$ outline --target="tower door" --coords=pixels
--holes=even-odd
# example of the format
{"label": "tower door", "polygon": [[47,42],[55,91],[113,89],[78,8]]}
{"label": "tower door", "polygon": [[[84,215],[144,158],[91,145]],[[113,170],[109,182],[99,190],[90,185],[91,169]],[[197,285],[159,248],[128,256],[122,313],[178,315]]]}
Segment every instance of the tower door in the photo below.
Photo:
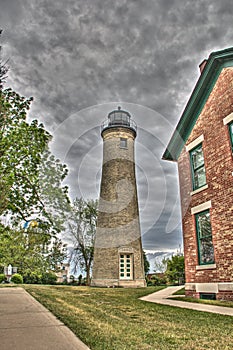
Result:
{"label": "tower door", "polygon": [[120,254],[120,265],[119,269],[120,273],[119,272],[120,278],[121,279],[133,279],[133,255],[131,254]]}

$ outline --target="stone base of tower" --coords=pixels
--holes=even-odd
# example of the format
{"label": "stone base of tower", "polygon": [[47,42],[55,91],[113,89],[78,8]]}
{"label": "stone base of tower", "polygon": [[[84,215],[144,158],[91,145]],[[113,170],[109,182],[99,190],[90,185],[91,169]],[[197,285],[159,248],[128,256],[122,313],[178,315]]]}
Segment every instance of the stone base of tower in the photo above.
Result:
{"label": "stone base of tower", "polygon": [[146,287],[146,281],[145,279],[129,280],[125,280],[107,279],[92,279],[91,284],[92,287],[105,287],[110,288],[114,287],[133,288],[139,288]]}

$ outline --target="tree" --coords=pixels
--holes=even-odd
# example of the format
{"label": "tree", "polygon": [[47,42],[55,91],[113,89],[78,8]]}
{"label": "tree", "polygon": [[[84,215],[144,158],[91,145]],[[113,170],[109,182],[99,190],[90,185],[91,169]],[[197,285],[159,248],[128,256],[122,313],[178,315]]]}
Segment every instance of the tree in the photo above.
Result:
{"label": "tree", "polygon": [[[7,62],[3,62],[2,59],[1,54],[2,48],[0,45],[0,90],[4,89],[3,88],[3,85],[7,77],[7,75],[6,75],[8,71]],[[0,29],[0,36],[1,38],[2,30],[2,29]]]}
{"label": "tree", "polygon": [[74,266],[74,273],[76,273],[79,267],[86,272],[86,279],[88,286],[90,283],[90,274],[93,260],[94,250],[94,242],[96,230],[97,212],[97,201],[91,200],[86,201],[81,198],[76,198],[73,203],[68,224],[69,235],[73,246],[71,253],[70,260]]}
{"label": "tree", "polygon": [[19,215],[25,220],[33,206],[38,209],[39,199],[37,195],[36,187],[38,183],[39,169],[43,153],[51,137],[45,130],[42,124],[38,124],[38,120],[33,120],[30,124],[26,122],[26,118],[32,98],[26,99],[10,89],[5,89],[0,94],[0,160],[0,169],[1,185],[5,190],[5,198],[1,198],[0,214],[6,210]]}
{"label": "tree", "polygon": [[32,99],[26,99],[10,89],[2,91],[0,97],[1,101],[0,120],[0,194],[0,214],[9,213],[15,217],[16,221],[23,220],[28,221],[33,216],[38,216],[38,220],[42,222],[46,228],[50,227],[51,231],[55,231],[59,232],[62,228],[61,224],[65,217],[63,213],[68,209],[69,201],[67,194],[68,188],[61,185],[67,174],[67,168],[57,159],[50,153],[48,145],[52,137],[37,120],[27,123],[26,118]]}
{"label": "tree", "polygon": [[167,267],[167,263],[168,259],[164,258],[162,260],[158,258],[155,260],[154,267],[154,272],[160,273],[164,273],[166,271]]}
{"label": "tree", "polygon": [[[53,156],[49,150],[49,141],[53,138],[37,120],[27,121],[27,114],[33,99],[24,97],[10,89],[2,89],[8,68],[3,63],[0,56],[0,215],[10,217],[10,227],[0,226],[0,265],[14,264],[24,273],[32,271],[45,273],[48,269],[55,269],[57,262],[64,258],[64,246],[56,234],[62,230],[66,212],[69,208],[68,188],[61,184],[67,174],[67,167]],[[22,220],[24,222],[26,230],[22,230]],[[30,224],[37,223],[34,227]]]}
{"label": "tree", "polygon": [[171,284],[180,284],[184,283],[185,279],[184,260],[184,256],[182,255],[174,255],[172,258],[167,260],[167,267],[165,273],[166,276],[168,280]]}
{"label": "tree", "polygon": [[[32,120],[32,123],[27,122],[27,114],[33,99],[20,96],[19,94],[10,89],[3,89],[3,83],[5,79],[8,68],[3,63],[0,55],[0,215],[10,213],[18,221],[22,219],[26,221],[30,220],[32,216],[38,216],[38,220],[43,221],[44,226],[50,227],[53,232],[62,230],[61,224],[64,219],[64,215],[62,215],[67,208],[69,202],[67,194],[67,187],[62,187],[61,183],[67,174],[67,170],[66,166],[62,164],[50,153],[48,145],[52,137],[37,120]],[[0,54],[2,49],[0,45]],[[2,30],[0,30],[1,37]]]}
{"label": "tree", "polygon": [[0,225],[0,266],[7,266],[10,264],[18,268],[18,272],[28,279],[32,275],[36,276],[44,274],[49,271],[55,271],[59,263],[63,261],[66,254],[66,246],[57,238],[51,237],[51,234],[45,234],[40,228],[36,227],[32,228],[30,227],[26,230],[16,230]]}
{"label": "tree", "polygon": [[145,251],[143,251],[144,266],[145,275],[149,272],[150,268],[150,264],[147,258]]}

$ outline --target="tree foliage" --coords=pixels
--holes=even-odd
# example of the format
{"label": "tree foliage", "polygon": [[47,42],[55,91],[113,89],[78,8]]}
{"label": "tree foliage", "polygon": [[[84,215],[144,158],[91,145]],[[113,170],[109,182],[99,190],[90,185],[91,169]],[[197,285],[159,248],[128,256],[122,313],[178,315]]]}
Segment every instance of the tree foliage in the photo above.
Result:
{"label": "tree foliage", "polygon": [[80,268],[86,272],[86,276],[87,284],[90,285],[90,273],[92,265],[94,252],[94,242],[96,230],[97,212],[97,201],[91,200],[86,201],[81,198],[74,200],[69,217],[68,226],[69,235],[72,245],[70,260],[74,267],[74,274]]}
{"label": "tree foliage", "polygon": [[39,221],[45,225],[47,230],[49,226],[53,232],[61,230],[61,225],[64,220],[64,211],[68,209],[69,202],[67,194],[68,188],[61,185],[67,174],[67,168],[57,159],[50,153],[48,146],[51,136],[37,120],[33,120],[30,124],[26,121],[27,114],[32,98],[26,99],[10,89],[6,89],[1,92],[0,99],[1,104],[0,115],[0,210],[0,214],[6,213],[10,213],[18,220],[28,220],[33,216],[37,216]]}
{"label": "tree foliage", "polygon": [[38,184],[39,168],[44,150],[46,149],[50,136],[45,130],[42,124],[38,124],[38,120],[33,120],[30,124],[26,122],[26,118],[32,98],[26,99],[10,89],[6,89],[1,92],[0,97],[0,167],[1,187],[5,189],[6,198],[1,198],[0,214],[6,210],[19,214],[22,218],[26,219],[30,212],[32,207],[38,208],[38,197],[36,189]]}
{"label": "tree foliage", "polygon": [[[0,225],[0,266],[12,265],[17,266],[19,272],[25,275],[33,273],[37,275],[45,273],[56,268],[57,263],[62,261],[64,257],[64,246],[56,234],[62,230],[66,212],[69,208],[68,188],[61,184],[67,174],[67,167],[53,156],[49,150],[49,142],[52,138],[43,125],[36,120],[29,122],[27,116],[33,99],[23,97],[11,89],[2,89],[8,69],[0,57],[0,213],[1,217],[7,217],[8,226]],[[29,226],[33,219],[36,223],[36,227]],[[26,230],[21,229],[24,221]]]}
{"label": "tree foliage", "polygon": [[150,268],[150,264],[147,258],[145,251],[143,251],[144,266],[145,275],[146,274],[149,272]]}
{"label": "tree foliage", "polygon": [[[0,45],[0,90],[4,89],[3,88],[3,85],[7,77],[8,68],[7,66],[7,62],[3,62],[1,54],[2,54],[2,48]],[[1,38],[2,30],[2,29],[0,29],[0,36]]]}
{"label": "tree foliage", "polygon": [[166,269],[165,274],[170,284],[183,284],[185,280],[185,275],[184,256],[182,255],[175,255],[171,257],[173,258],[167,260],[167,265]]}
{"label": "tree foliage", "polygon": [[26,230],[14,230],[8,227],[1,225],[0,228],[0,266],[7,266],[10,264],[17,267],[19,273],[24,276],[37,275],[41,275],[51,270],[55,271],[58,264],[62,262],[66,254],[66,248],[60,239],[52,237],[48,234],[46,234],[39,228],[30,228]]}

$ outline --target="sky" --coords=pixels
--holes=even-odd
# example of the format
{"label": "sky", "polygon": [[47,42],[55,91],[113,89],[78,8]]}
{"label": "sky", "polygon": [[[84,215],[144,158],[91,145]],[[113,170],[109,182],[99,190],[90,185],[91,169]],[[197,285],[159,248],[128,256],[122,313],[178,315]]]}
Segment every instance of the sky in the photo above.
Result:
{"label": "sky", "polygon": [[100,134],[100,125],[107,117],[108,113],[120,106],[129,112],[138,125],[138,131],[135,146],[135,159],[143,248],[147,251],[174,251],[182,247],[182,240],[178,177],[176,163],[160,160],[176,125],[199,77],[199,65],[212,52],[233,46],[233,35],[232,24],[233,6],[230,0],[215,1],[197,0],[114,0],[0,0],[0,26],[3,30],[1,41],[3,59],[8,59],[9,70],[7,84],[21,95],[34,97],[29,119],[37,119],[44,123],[45,127],[53,136],[51,147],[54,154],[69,167],[69,174],[65,182],[69,185],[70,197],[98,198],[100,184],[102,160],[102,140]]}

